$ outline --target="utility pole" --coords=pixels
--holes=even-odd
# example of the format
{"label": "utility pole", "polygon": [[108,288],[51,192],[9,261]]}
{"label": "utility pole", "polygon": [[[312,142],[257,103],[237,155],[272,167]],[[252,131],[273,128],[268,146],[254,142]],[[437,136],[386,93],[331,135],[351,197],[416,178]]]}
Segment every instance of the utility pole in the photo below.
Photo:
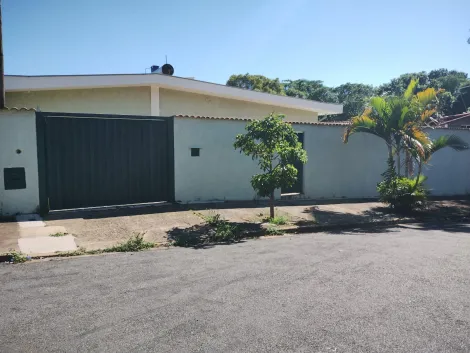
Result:
{"label": "utility pole", "polygon": [[0,1],[0,110],[5,108],[5,98],[4,77],[4,64],[3,47],[2,26],[2,17],[1,0]]}

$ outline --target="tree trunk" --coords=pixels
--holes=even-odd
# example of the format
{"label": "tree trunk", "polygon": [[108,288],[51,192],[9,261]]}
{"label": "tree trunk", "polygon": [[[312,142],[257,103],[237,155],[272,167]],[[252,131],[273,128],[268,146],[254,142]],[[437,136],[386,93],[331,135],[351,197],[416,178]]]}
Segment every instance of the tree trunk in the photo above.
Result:
{"label": "tree trunk", "polygon": [[420,159],[418,166],[418,170],[416,178],[416,180],[415,184],[414,189],[416,189],[418,185],[420,176],[422,169],[422,162]]}
{"label": "tree trunk", "polygon": [[269,204],[270,208],[270,217],[272,220],[275,216],[274,209],[275,204],[274,191],[272,191],[272,192],[269,199],[270,200]]}
{"label": "tree trunk", "polygon": [[408,179],[410,176],[410,168],[409,166],[410,156],[407,150],[405,153],[405,175]]}
{"label": "tree trunk", "polygon": [[388,144],[387,143],[388,150],[389,158],[392,158],[393,160],[393,155],[392,146]]}
{"label": "tree trunk", "polygon": [[401,160],[400,151],[398,148],[397,153],[397,174],[399,178],[401,176],[400,172],[401,174]]}

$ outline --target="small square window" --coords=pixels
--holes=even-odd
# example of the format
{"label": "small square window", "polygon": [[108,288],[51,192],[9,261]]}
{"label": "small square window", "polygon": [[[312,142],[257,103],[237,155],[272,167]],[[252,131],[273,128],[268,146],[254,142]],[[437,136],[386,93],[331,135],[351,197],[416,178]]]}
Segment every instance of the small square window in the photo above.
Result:
{"label": "small square window", "polygon": [[5,190],[26,189],[25,168],[19,167],[21,168],[4,168],[4,186]]}
{"label": "small square window", "polygon": [[196,157],[200,156],[200,148],[191,148],[191,155],[192,157]]}

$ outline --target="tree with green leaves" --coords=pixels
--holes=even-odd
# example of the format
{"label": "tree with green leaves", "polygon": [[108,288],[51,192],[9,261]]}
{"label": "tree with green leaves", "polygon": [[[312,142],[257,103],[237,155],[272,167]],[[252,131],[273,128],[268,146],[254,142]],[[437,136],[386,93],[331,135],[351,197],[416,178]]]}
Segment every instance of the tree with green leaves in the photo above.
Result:
{"label": "tree with green leaves", "polygon": [[287,80],[271,79],[261,75],[232,75],[227,82],[229,86],[281,95],[330,103],[343,103],[343,113],[326,117],[325,120],[347,120],[361,114],[371,97],[376,96],[402,96],[413,78],[417,80],[416,91],[423,91],[429,88],[433,88],[437,90],[446,90],[439,97],[436,109],[436,116],[452,115],[466,112],[470,107],[470,80],[465,72],[443,69],[439,69],[426,72],[406,73],[376,88],[367,84],[346,83],[336,87],[328,87],[320,80],[309,80],[305,79]]}
{"label": "tree with green leaves", "polygon": [[339,103],[343,104],[343,113],[335,116],[328,120],[347,120],[353,117],[361,114],[364,110],[370,98],[375,95],[375,88],[371,85],[351,83],[347,83],[339,86],[333,89],[333,90],[337,95]]}
{"label": "tree with green leaves", "polygon": [[254,175],[251,180],[251,185],[260,197],[269,197],[270,203],[270,217],[274,218],[274,208],[275,202],[274,193],[276,189],[290,187],[296,182],[298,172],[293,164],[299,161],[305,164],[307,161],[307,156],[306,152],[302,147],[292,126],[284,121],[284,115],[273,113],[261,120],[256,120],[247,124],[246,129],[247,133],[237,135],[234,148],[257,161],[260,168],[263,173]]}
{"label": "tree with green leaves", "polygon": [[287,96],[312,100],[331,103],[337,103],[338,99],[337,94],[330,88],[324,85],[322,80],[312,80],[300,79],[298,80],[290,80],[282,81]]}
{"label": "tree with green leaves", "polygon": [[270,79],[264,76],[260,75],[252,75],[248,74],[231,75],[229,79],[226,84],[228,86],[257,91],[280,95],[285,95],[284,87],[282,83],[277,79]]}

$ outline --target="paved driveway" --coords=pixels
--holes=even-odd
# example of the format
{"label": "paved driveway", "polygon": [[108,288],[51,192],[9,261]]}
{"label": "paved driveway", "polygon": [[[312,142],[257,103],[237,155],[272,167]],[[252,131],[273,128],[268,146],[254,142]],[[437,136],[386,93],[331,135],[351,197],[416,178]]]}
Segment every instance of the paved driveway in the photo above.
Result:
{"label": "paved driveway", "polygon": [[1,352],[338,352],[470,352],[470,228],[465,226],[446,230],[401,228],[362,233],[316,234],[248,241],[244,243],[197,250],[191,249],[160,250],[134,254],[118,254],[32,263],[24,265],[0,265],[0,338]]}

